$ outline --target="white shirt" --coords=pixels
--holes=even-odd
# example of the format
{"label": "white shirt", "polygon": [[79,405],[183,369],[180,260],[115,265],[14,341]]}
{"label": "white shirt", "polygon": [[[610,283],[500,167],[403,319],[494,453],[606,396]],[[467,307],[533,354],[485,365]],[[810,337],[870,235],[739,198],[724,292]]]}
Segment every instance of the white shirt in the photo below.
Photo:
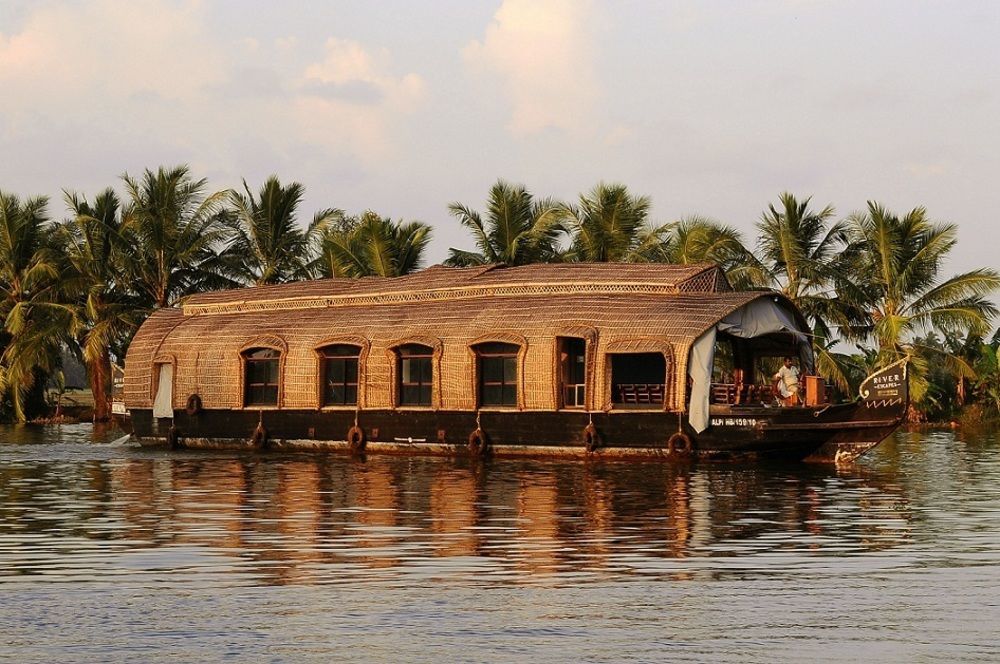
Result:
{"label": "white shirt", "polygon": [[790,367],[783,365],[775,375],[775,379],[780,380],[779,389],[783,398],[786,398],[792,394],[798,392],[799,376],[799,369],[794,365]]}

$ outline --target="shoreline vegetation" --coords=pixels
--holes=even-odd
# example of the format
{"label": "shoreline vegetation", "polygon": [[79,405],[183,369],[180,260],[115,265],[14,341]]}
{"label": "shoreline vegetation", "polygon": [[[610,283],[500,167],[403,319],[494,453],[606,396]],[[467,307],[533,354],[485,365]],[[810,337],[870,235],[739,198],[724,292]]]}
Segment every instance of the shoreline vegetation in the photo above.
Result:
{"label": "shoreline vegetation", "polygon": [[[470,233],[477,250],[450,249],[446,266],[548,262],[606,262],[717,263],[736,289],[775,288],[795,302],[811,324],[818,371],[843,395],[850,395],[867,374],[907,356],[911,358],[911,423],[971,426],[1000,425],[1000,330],[990,335],[999,310],[990,298],[1000,289],[1000,274],[988,266],[955,275],[942,275],[942,264],[957,241],[957,225],[933,221],[922,206],[900,215],[874,201],[840,219],[832,206],[814,207],[810,198],[783,193],[759,215],[752,243],[732,226],[699,215],[661,224],[650,219],[651,200],[619,184],[600,183],[571,202],[536,197],[523,186],[499,180],[489,191],[484,212],[459,202],[448,205],[449,214]],[[242,189],[211,192],[205,179],[195,179],[186,166],[145,170],[140,177],[121,176],[120,194],[110,187],[91,198],[65,189],[61,221],[46,196],[24,198],[0,188],[0,421],[59,421],[65,384],[62,358],[66,351],[85,365],[94,421],[109,419],[112,363],[120,363],[137,328],[154,309],[171,306],[195,292],[331,277],[398,276],[423,268],[433,229],[424,222],[391,219],[370,209],[354,215],[333,206],[314,213],[308,223],[299,223],[304,185],[270,176],[257,191],[244,181]]]}

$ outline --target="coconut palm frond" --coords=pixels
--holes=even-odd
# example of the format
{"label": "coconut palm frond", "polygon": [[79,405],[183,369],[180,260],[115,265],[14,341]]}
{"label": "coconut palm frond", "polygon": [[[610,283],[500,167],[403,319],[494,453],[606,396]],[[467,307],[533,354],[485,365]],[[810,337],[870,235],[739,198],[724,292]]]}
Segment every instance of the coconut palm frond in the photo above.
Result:
{"label": "coconut palm frond", "polygon": [[368,210],[361,217],[359,223],[349,230],[336,230],[328,233],[323,244],[323,273],[330,276],[354,278],[368,276],[399,276],[413,272],[422,266],[423,257],[431,237],[431,228],[423,222],[396,222]]}
{"label": "coconut palm frond", "polygon": [[450,265],[504,263],[510,265],[518,265],[549,260],[555,256],[559,240],[563,232],[564,205],[550,199],[536,200],[525,187],[499,180],[490,188],[485,216],[463,204],[455,202],[449,205],[450,214],[457,219],[461,225],[472,231],[475,243],[479,252],[475,258],[472,251],[454,250],[446,263]]}

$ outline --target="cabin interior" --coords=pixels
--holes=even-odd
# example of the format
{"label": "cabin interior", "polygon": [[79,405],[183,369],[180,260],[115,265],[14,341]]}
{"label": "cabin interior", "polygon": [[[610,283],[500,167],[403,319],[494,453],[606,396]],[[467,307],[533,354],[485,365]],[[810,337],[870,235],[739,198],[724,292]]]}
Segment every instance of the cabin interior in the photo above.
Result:
{"label": "cabin interior", "polygon": [[752,338],[742,338],[719,332],[716,339],[710,397],[710,404],[751,406],[775,405],[777,396],[773,376],[781,367],[786,356],[790,356],[799,360],[800,376],[804,405],[820,405],[829,402],[832,391],[831,386],[814,376],[809,376],[799,355],[799,343],[791,333],[777,332]]}
{"label": "cabin interior", "polygon": [[612,407],[618,409],[634,408],[639,409],[653,405],[663,405],[665,391],[666,359],[662,353],[613,353],[608,356],[611,371]]}
{"label": "cabin interior", "polygon": [[[607,358],[611,387],[611,407],[616,410],[662,408],[667,390],[667,363],[663,353],[652,352],[607,353]],[[559,372],[561,399],[560,408],[585,408],[587,383],[586,368],[586,339],[573,337],[558,337]]]}

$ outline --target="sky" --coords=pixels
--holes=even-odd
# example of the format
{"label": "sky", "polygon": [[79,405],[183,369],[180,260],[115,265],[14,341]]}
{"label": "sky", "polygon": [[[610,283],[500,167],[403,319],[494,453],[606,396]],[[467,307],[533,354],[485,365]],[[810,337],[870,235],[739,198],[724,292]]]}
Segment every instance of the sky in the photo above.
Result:
{"label": "sky", "polygon": [[113,1],[0,0],[0,190],[24,196],[48,194],[53,217],[64,217],[63,188],[92,195],[148,168],[186,164],[215,191],[247,183],[256,190],[269,174],[306,185],[301,220],[328,206],[427,222],[435,228],[428,261],[441,261],[451,246],[473,248],[469,237],[446,209],[455,200],[482,210],[490,186],[499,178],[524,184],[536,195],[573,200],[599,182],[620,182],[653,200],[652,221],[662,223],[697,214],[736,226],[752,244],[754,223],[783,190],[835,208],[841,218],[875,200],[900,213],[925,205],[933,219],[959,224],[959,241],[948,267],[953,273],[984,266],[998,268],[996,211],[989,202],[1000,168],[1000,2],[765,0],[711,2],[550,0],[321,2],[143,0]]}

